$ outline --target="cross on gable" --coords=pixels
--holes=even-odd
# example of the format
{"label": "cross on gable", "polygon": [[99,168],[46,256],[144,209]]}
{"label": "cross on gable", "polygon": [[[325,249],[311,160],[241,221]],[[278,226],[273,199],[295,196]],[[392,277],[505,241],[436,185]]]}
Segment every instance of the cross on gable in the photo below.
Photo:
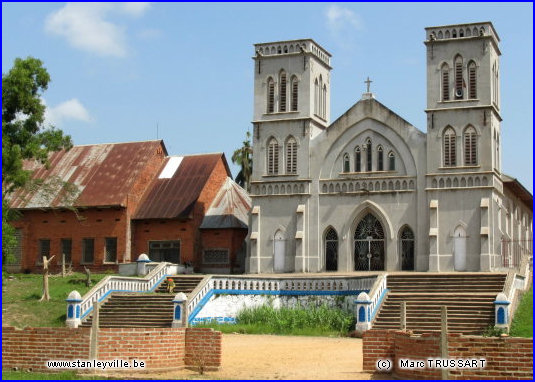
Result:
{"label": "cross on gable", "polygon": [[367,85],[367,93],[370,93],[370,85],[373,81],[369,79],[369,76],[368,76],[366,81],[364,81]]}

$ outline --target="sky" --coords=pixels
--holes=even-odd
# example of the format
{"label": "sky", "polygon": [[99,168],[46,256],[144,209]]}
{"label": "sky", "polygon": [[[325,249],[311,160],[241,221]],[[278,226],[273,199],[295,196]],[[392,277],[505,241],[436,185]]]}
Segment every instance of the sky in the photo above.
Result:
{"label": "sky", "polygon": [[8,3],[2,2],[2,72],[7,74],[16,57],[32,56],[42,60],[52,79],[42,98],[47,107],[46,121],[71,135],[75,144],[89,144],[163,139],[170,155],[224,152],[235,176],[239,169],[230,162],[232,152],[240,146],[251,126],[253,111],[253,43],[312,38],[332,54],[331,99],[331,123],[360,99],[366,88],[364,80],[369,76],[372,81],[371,90],[379,101],[425,133],[426,82],[425,27],[472,22],[491,21],[501,39],[501,94],[503,171],[519,180],[533,193],[533,3],[145,3]]}

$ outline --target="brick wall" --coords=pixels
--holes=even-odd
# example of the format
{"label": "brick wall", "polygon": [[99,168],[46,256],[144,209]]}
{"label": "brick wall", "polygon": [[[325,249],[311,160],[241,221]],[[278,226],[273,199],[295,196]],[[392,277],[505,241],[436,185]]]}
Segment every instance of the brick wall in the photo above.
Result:
{"label": "brick wall", "polygon": [[187,366],[195,368],[201,365],[206,370],[216,370],[221,366],[222,348],[222,333],[208,329],[209,330],[198,328],[188,328],[186,331],[186,337],[185,362]]}
{"label": "brick wall", "polygon": [[163,329],[159,328],[124,328],[120,329],[112,328],[99,328],[98,351],[98,360],[113,360],[118,358],[129,361],[134,360],[145,362],[146,367],[154,370],[163,369],[169,370],[180,369],[184,367],[185,338],[184,329],[180,328],[167,328]]}
{"label": "brick wall", "polygon": [[[485,368],[465,369],[449,369],[450,379],[533,379],[533,338],[463,336],[459,334],[448,334],[448,359],[486,359]],[[440,333],[425,334],[421,336],[416,336],[397,330],[374,330],[363,333],[363,368],[365,372],[377,373],[377,361],[381,359],[390,359],[394,365],[392,371],[398,378],[409,379],[441,379],[441,369],[400,369],[399,364],[399,359],[424,360],[431,358],[440,358]]]}
{"label": "brick wall", "polygon": [[[221,365],[221,345],[222,337],[221,332],[217,332],[210,329],[188,328],[100,328],[99,332],[98,345],[98,360],[116,360],[114,359],[145,361],[147,369],[154,370],[166,369],[197,368],[200,364],[204,365],[205,370],[217,370]],[[90,359],[90,334],[91,328],[30,328],[18,329],[11,327],[2,327],[2,368],[7,369],[15,367],[26,370],[31,369],[35,371],[49,371],[44,363],[48,360],[73,360],[77,359],[86,360]]]}
{"label": "brick wall", "polygon": [[450,379],[533,379],[533,338],[527,338],[501,337],[500,338],[492,337],[463,336],[451,334],[449,337],[449,352],[450,358],[486,358],[486,365],[484,369],[474,369],[450,370]]}
{"label": "brick wall", "polygon": [[12,327],[2,327],[2,367],[6,369],[17,367],[24,370],[31,369],[34,371],[50,371],[44,363],[48,360],[88,359],[90,346],[90,328],[70,329],[72,328],[31,328],[19,329]]}
{"label": "brick wall", "polygon": [[236,228],[232,229],[204,229],[201,231],[202,249],[203,251],[207,249],[218,249],[223,248],[229,250],[229,264],[205,264],[203,261],[203,266],[207,268],[230,268],[230,270],[240,268],[238,253],[242,247],[247,233],[247,229],[241,229]]}

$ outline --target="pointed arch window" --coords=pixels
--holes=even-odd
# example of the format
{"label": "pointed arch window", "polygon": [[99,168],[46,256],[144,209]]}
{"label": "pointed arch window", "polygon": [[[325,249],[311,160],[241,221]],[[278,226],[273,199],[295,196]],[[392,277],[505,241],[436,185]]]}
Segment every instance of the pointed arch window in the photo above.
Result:
{"label": "pointed arch window", "polygon": [[442,101],[446,101],[450,100],[450,95],[449,74],[449,67],[447,64],[443,64],[441,69],[442,93]]}
{"label": "pointed arch window", "polygon": [[383,149],[381,145],[379,145],[377,149],[377,171],[383,171],[384,169],[384,164]]}
{"label": "pointed arch window", "polygon": [[326,271],[338,271],[338,236],[335,230],[331,226],[327,231],[325,235],[325,251]]}
{"label": "pointed arch window", "polygon": [[286,73],[285,71],[281,71],[279,77],[279,112],[286,112],[287,110],[287,78]]}
{"label": "pointed arch window", "polygon": [[400,247],[402,270],[414,270],[414,257],[415,241],[415,237],[413,231],[406,225],[402,230],[400,236]]}
{"label": "pointed arch window", "polygon": [[464,165],[471,166],[477,165],[477,134],[475,128],[470,126],[465,129],[464,134]]}
{"label": "pointed arch window", "polygon": [[317,77],[315,80],[314,87],[315,91],[314,96],[314,112],[317,116],[319,113],[319,83]]}
{"label": "pointed arch window", "polygon": [[279,148],[277,140],[275,138],[271,138],[268,143],[267,158],[267,171],[268,175],[277,175],[279,166]]}
{"label": "pointed arch window", "polygon": [[360,172],[361,170],[361,150],[359,146],[357,146],[355,150],[355,172]]}
{"label": "pointed arch window", "polygon": [[395,171],[395,156],[394,152],[390,151],[388,155],[389,159],[389,171]]}
{"label": "pointed arch window", "polygon": [[476,65],[474,61],[471,61],[468,66],[469,89],[469,98],[472,99],[476,99],[477,97],[477,78]]}
{"label": "pointed arch window", "polygon": [[326,108],[327,92],[327,88],[325,84],[323,85],[322,98],[322,116],[325,120],[326,118]]}
{"label": "pointed arch window", "polygon": [[293,76],[291,82],[291,111],[297,111],[298,109],[298,81],[296,76]]}
{"label": "pointed arch window", "polygon": [[297,174],[297,143],[294,137],[289,137],[286,143],[286,174]]}
{"label": "pointed arch window", "polygon": [[345,153],[343,157],[343,172],[345,173],[349,173],[350,171],[350,161],[349,154]]}
{"label": "pointed arch window", "polygon": [[318,115],[321,117],[323,117],[323,95],[322,91],[323,87],[323,80],[321,75],[320,74],[319,82],[318,95],[319,107],[319,111]]}
{"label": "pointed arch window", "polygon": [[463,75],[463,61],[462,57],[459,55],[455,57],[455,99],[463,99],[464,97],[464,88],[466,87],[464,82]]}
{"label": "pointed arch window", "polygon": [[370,139],[369,138],[366,142],[366,171],[371,172],[372,170],[372,144]]}
{"label": "pointed arch window", "polygon": [[272,113],[276,110],[274,109],[275,101],[275,86],[273,78],[269,77],[271,78],[268,78],[267,87],[267,113]]}
{"label": "pointed arch window", "polygon": [[443,137],[443,163],[445,167],[451,167],[456,166],[456,135],[454,130],[452,127],[448,127],[444,132]]}

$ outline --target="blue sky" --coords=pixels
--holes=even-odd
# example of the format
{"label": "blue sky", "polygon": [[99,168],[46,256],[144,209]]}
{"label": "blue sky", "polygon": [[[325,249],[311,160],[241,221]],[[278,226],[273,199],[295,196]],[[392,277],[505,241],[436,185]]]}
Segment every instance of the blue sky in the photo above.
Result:
{"label": "blue sky", "polygon": [[[312,37],[332,54],[331,117],[333,121],[359,100],[365,89],[364,81],[368,75],[374,81],[371,88],[378,100],[420,129],[425,131],[426,86],[424,28],[428,26],[485,21],[492,21],[501,39],[501,79],[503,162],[504,172],[516,177],[532,192],[533,134],[533,3],[149,3],[2,3],[2,73],[8,72],[15,57],[33,56],[42,59],[53,79],[43,97],[48,109],[47,120],[71,135],[76,144],[137,141],[162,137],[171,155],[225,151],[228,161],[250,128],[253,110],[253,43]],[[238,168],[231,165],[234,175]]]}

